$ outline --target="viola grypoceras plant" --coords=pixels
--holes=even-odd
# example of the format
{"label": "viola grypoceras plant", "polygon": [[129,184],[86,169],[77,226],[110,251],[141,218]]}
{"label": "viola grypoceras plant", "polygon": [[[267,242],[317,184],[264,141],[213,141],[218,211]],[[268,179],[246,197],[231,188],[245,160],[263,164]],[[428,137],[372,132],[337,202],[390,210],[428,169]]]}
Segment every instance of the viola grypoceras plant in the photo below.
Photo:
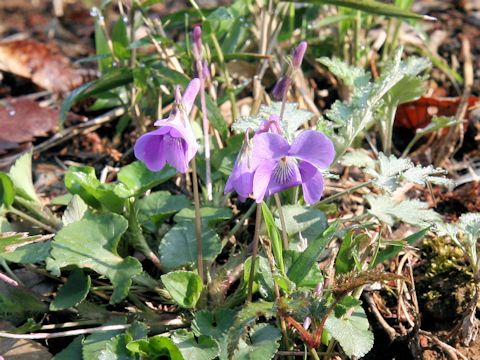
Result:
{"label": "viola grypoceras plant", "polygon": [[191,80],[182,96],[178,86],[175,91],[175,105],[168,118],[156,121],[154,125],[159,129],[147,133],[141,136],[135,144],[134,151],[136,158],[144,162],[148,169],[152,171],[159,171],[168,163],[184,174],[187,171],[189,162],[195,155],[198,149],[198,145],[188,117],[192,109],[196,97],[200,88],[200,80],[197,78]]}

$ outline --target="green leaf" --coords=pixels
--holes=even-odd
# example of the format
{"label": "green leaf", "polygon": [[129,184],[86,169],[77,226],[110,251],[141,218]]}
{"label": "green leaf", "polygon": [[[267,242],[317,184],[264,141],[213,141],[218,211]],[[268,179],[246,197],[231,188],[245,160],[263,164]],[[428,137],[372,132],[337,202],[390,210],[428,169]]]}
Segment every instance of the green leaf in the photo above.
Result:
{"label": "green leaf", "polygon": [[347,153],[342,157],[341,162],[344,166],[355,166],[361,168],[375,168],[376,162],[373,158],[371,158],[368,151],[364,149],[355,149]]}
{"label": "green leaf", "polygon": [[426,234],[429,228],[425,228],[413,234],[408,236],[404,239],[398,244],[387,246],[384,250],[379,251],[373,262],[371,263],[370,267],[373,268],[377,265],[387,260],[392,258],[405,249],[405,245],[412,245],[423,238]]}
{"label": "green leaf", "polygon": [[0,206],[3,205],[8,208],[8,207],[12,205],[14,200],[15,194],[15,189],[12,181],[6,173],[2,172],[0,172]]}
{"label": "green leaf", "polygon": [[37,315],[44,314],[48,309],[46,304],[39,300],[38,296],[23,287],[16,287],[4,282],[0,282],[0,319],[14,323],[15,326],[29,318],[39,316]]}
{"label": "green leaf", "polygon": [[165,287],[172,297],[174,301],[178,303],[181,307],[188,308],[194,308],[200,297],[203,287],[201,278],[196,273],[187,271],[174,271],[161,276],[161,280]]}
{"label": "green leaf", "polygon": [[[111,339],[123,332],[123,330],[111,330],[107,331],[101,332],[96,332],[86,337],[83,343],[82,352],[83,360],[96,360],[101,359],[101,355],[102,351],[106,350],[108,344]],[[118,325],[125,324],[125,318],[114,318],[103,325]]]}
{"label": "green leaf", "polygon": [[329,71],[333,73],[336,77],[343,81],[344,84],[350,88],[359,87],[367,85],[371,77],[370,73],[366,72],[363,68],[357,67],[352,66],[345,63],[340,59],[335,57],[331,58],[327,57],[323,57],[317,60],[323,65],[327,67]]}
{"label": "green leaf", "polygon": [[272,214],[268,206],[263,201],[261,204],[262,208],[262,212],[265,223],[267,230],[268,237],[270,238],[272,245],[272,251],[277,265],[282,274],[285,274],[285,268],[283,258],[283,249],[282,242],[280,238],[280,233],[276,225]]}
{"label": "green leaf", "polygon": [[91,285],[91,281],[90,276],[86,276],[81,269],[75,269],[71,273],[66,282],[58,291],[57,295],[54,300],[50,304],[50,311],[57,311],[66,309],[75,306],[84,300],[88,294]]}
{"label": "green leaf", "polygon": [[172,339],[180,351],[184,359],[207,360],[211,360],[217,357],[219,353],[219,349],[217,343],[209,336],[201,335],[196,339],[193,333],[183,329],[182,330],[178,330],[173,333]]}
{"label": "green leaf", "polygon": [[[133,80],[133,75],[131,70],[125,66],[120,68],[111,69],[96,80],[83,85],[72,91],[64,100],[60,109],[59,122],[63,124],[67,115],[74,103],[85,99],[91,96],[98,95],[126,85],[130,84]],[[118,116],[123,115],[122,109],[117,112]]]}
{"label": "green leaf", "polygon": [[98,21],[95,21],[95,46],[96,54],[98,57],[98,66],[101,73],[104,74],[108,68],[112,66],[112,55],[109,48],[108,43],[103,30],[101,26],[99,25]]}
{"label": "green leaf", "polygon": [[71,166],[65,175],[65,185],[70,192],[79,196],[89,205],[97,209],[105,208],[111,211],[118,213],[122,212],[123,210],[125,200],[116,194],[114,185],[102,183],[96,177],[94,168],[87,166],[75,167],[77,166]]}
{"label": "green leaf", "polygon": [[346,235],[343,237],[341,245],[338,253],[335,259],[335,265],[336,273],[340,274],[342,273],[346,273],[350,271],[354,268],[354,262],[352,258],[352,240],[353,236],[352,231],[348,231]]}
{"label": "green leaf", "polygon": [[16,194],[26,199],[34,202],[39,204],[40,202],[35,190],[32,179],[32,152],[27,152],[16,160],[15,164],[12,166],[9,172],[9,176],[15,186]]}
{"label": "green leaf", "polygon": [[392,226],[398,221],[402,221],[414,225],[423,227],[428,226],[441,220],[441,216],[434,211],[428,208],[428,204],[417,200],[404,200],[398,203],[394,201],[391,197],[380,195],[381,196],[368,195],[364,197],[369,203],[371,208],[368,212],[383,222],[391,226]]}
{"label": "green leaf", "polygon": [[79,336],[75,337],[73,341],[64,349],[55,355],[51,360],[83,360],[82,353],[82,345],[84,337],[83,336]]}
{"label": "green leaf", "polygon": [[88,212],[81,220],[66,226],[58,232],[52,244],[51,258],[47,259],[47,269],[57,276],[60,276],[60,269],[67,266],[75,265],[81,268],[89,268],[110,279],[114,287],[110,303],[117,303],[127,296],[132,277],[141,273],[142,269],[141,265],[137,259],[132,257],[123,258],[118,255],[117,248],[121,237],[127,228],[128,223],[126,219],[121,216],[112,213],[100,214],[93,214]]}
{"label": "green leaf", "polygon": [[183,356],[181,355],[180,351],[173,341],[169,338],[159,335],[146,339],[142,339],[130,342],[126,345],[127,349],[136,354],[138,354],[151,360],[162,359],[166,358],[172,360],[184,360]]}
{"label": "green leaf", "polygon": [[336,318],[340,318],[346,314],[351,308],[358,307],[362,305],[361,301],[352,296],[344,296],[338,303],[335,307],[334,312]]}
{"label": "green leaf", "polygon": [[229,329],[228,350],[229,359],[233,357],[233,354],[239,345],[241,338],[246,333],[247,329],[253,325],[260,316],[267,318],[273,318],[276,314],[274,307],[274,303],[263,301],[255,301],[257,302],[247,303],[237,312],[233,326]]}
{"label": "green leaf", "polygon": [[273,358],[279,346],[279,341],[281,337],[281,334],[279,329],[272,325],[266,324],[257,324],[249,331],[249,340],[248,342],[242,339],[240,341],[238,349],[234,354],[233,360],[242,360],[263,359],[267,360]]}
{"label": "green leaf", "polygon": [[[406,77],[413,76],[424,70],[425,61],[418,58],[411,57],[405,62],[401,62],[402,49],[400,48],[386,65],[382,71],[382,75],[373,82],[369,82],[363,86],[354,86],[351,94],[349,100],[344,102],[336,101],[332,106],[330,110],[326,112],[326,117],[333,122],[338,129],[336,133],[331,137],[334,143],[337,157],[341,157],[350,146],[358,135],[374,122],[377,116],[384,107],[385,101],[385,95],[389,93],[400,81]],[[364,75],[360,75],[360,78],[351,81],[364,82]]]}
{"label": "green leaf", "polygon": [[[172,227],[162,240],[159,248],[159,252],[162,266],[168,271],[174,270],[183,267],[192,266],[196,264],[197,260],[197,249],[194,223],[189,221],[184,221]],[[212,230],[204,226],[202,229],[203,251],[204,261],[208,262],[214,260],[217,255],[221,252],[221,241],[217,234]]]}
{"label": "green leaf", "polygon": [[8,232],[2,232],[0,235],[0,253],[9,253],[13,252],[19,248],[30,244],[43,242],[49,240],[53,235],[38,235],[30,236],[26,233]]}
{"label": "green leaf", "polygon": [[115,24],[112,31],[112,36],[113,50],[116,56],[120,59],[124,60],[129,59],[130,55],[129,46],[129,41],[127,33],[127,28],[125,23],[122,17],[120,17]]}
{"label": "green leaf", "polygon": [[148,169],[142,161],[136,161],[122,168],[117,175],[118,180],[124,184],[132,194],[132,196],[141,194],[150,189],[163,183],[168,180],[176,174],[175,169],[169,166],[164,167],[160,172],[153,172]]}
{"label": "green leaf", "polygon": [[360,358],[364,356],[372,349],[374,341],[373,333],[369,329],[369,325],[368,320],[364,311],[361,306],[356,306],[354,312],[347,318],[337,318],[333,314],[327,318],[325,325],[326,329],[333,338],[337,340],[347,356],[354,356]]}
{"label": "green leaf", "polygon": [[192,324],[192,329],[197,337],[201,335],[211,336],[217,343],[219,347],[219,360],[228,360],[228,350],[229,328],[233,325],[235,312],[230,309],[221,309],[213,313],[206,310],[199,311],[195,314],[195,318]]}
{"label": "green leaf", "polygon": [[[310,207],[295,205],[284,205],[282,207],[285,219],[286,230],[288,235],[292,236],[301,232],[302,237],[308,241],[312,241],[327,228],[327,219],[324,213],[317,209]],[[280,219],[276,217],[275,222],[278,228],[281,228]]]}
{"label": "green leaf", "polygon": [[[415,19],[425,19],[425,15],[418,14],[406,9],[403,9],[394,5],[378,1],[372,0],[305,0],[304,2],[315,4],[327,4],[359,10],[370,14],[381,15],[389,17],[393,17]],[[292,0],[286,0],[289,1],[294,1]]]}
{"label": "green leaf", "polygon": [[[310,270],[300,282],[295,285],[299,287],[315,288],[318,284],[318,283],[323,281],[323,276],[321,270],[315,266],[311,266]],[[294,250],[289,250],[284,252],[284,257],[285,263],[287,270],[290,268],[293,263],[298,260],[302,253]],[[288,270],[287,273],[288,275]]]}
{"label": "green leaf", "polygon": [[17,248],[11,252],[6,252],[0,253],[0,256],[6,260],[11,262],[23,264],[30,264],[43,262],[49,255],[51,247],[51,241],[41,241],[43,242],[34,243],[23,245]]}
{"label": "green leaf", "polygon": [[85,203],[79,195],[74,195],[68,205],[62,217],[62,222],[64,226],[77,221],[80,220],[88,209],[88,205]]}
{"label": "green leaf", "polygon": [[[272,272],[270,267],[266,258],[262,256],[258,256],[256,260],[254,279],[254,292],[257,285],[259,293],[262,297],[268,300],[274,300],[274,281]],[[245,261],[244,268],[244,282],[247,283],[249,282],[251,267],[251,256]]]}
{"label": "green leaf", "polygon": [[[232,215],[232,211],[228,208],[206,207],[202,207],[200,210],[201,219],[203,224],[212,226],[216,223],[222,221],[230,219]],[[179,223],[185,221],[194,221],[195,217],[195,213],[194,209],[190,208],[185,208],[176,214],[174,218],[175,222]]]}
{"label": "green leaf", "polygon": [[334,236],[339,224],[337,220],[329,226],[322,234],[310,243],[306,249],[296,260],[289,269],[287,274],[289,279],[294,282],[298,285],[305,277],[309,272],[316,262],[319,256],[332,239]]}
{"label": "green leaf", "polygon": [[191,201],[184,195],[173,195],[166,191],[157,191],[159,192],[154,192],[144,197],[137,202],[139,213],[139,218],[141,222],[151,221],[157,223],[183,209],[191,205]]}

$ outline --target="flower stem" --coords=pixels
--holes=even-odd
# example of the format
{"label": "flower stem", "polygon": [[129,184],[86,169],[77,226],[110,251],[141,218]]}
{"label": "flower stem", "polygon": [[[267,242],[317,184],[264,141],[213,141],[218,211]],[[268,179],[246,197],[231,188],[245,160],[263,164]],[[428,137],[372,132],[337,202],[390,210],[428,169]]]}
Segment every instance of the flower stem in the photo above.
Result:
{"label": "flower stem", "polygon": [[205,81],[203,73],[202,65],[201,61],[197,60],[196,63],[197,70],[201,85],[200,92],[200,96],[202,116],[202,123],[204,138],[204,149],[205,157],[206,175],[206,179],[207,197],[208,201],[213,201],[213,192],[211,172],[211,153],[210,149],[209,128],[209,122],[207,116],[207,111],[205,91]]}
{"label": "flower stem", "polygon": [[257,204],[256,215],[255,228],[253,242],[253,246],[251,260],[250,274],[249,277],[247,295],[247,302],[252,302],[252,296],[253,284],[255,272],[255,264],[258,250],[259,236],[262,217],[262,207]]}
{"label": "flower stem", "polygon": [[197,244],[197,264],[198,274],[202,280],[203,284],[205,284],[204,264],[203,257],[203,244],[201,231],[201,222],[200,201],[199,194],[196,161],[194,157],[191,162],[192,170],[192,183],[194,200],[195,216],[195,233]]}
{"label": "flower stem", "polygon": [[56,231],[55,229],[48,225],[47,225],[40,221],[27,214],[22,211],[12,207],[10,207],[7,211],[18,216],[28,221],[33,224],[34,224],[43,229],[51,233],[55,233]]}
{"label": "flower stem", "polygon": [[280,197],[277,192],[275,195],[274,193],[274,197],[276,204],[277,209],[278,209],[281,226],[282,239],[283,245],[284,250],[288,250],[288,237],[286,229],[286,224],[284,215],[281,203]]}
{"label": "flower stem", "polygon": [[27,210],[38,218],[43,222],[53,228],[57,229],[61,228],[62,224],[60,220],[47,209],[46,211],[39,205],[30,201],[26,200],[19,196],[15,196],[15,203],[21,206]]}
{"label": "flower stem", "polygon": [[357,185],[349,189],[340,192],[324,199],[316,203],[316,205],[319,205],[329,203],[345,195],[353,192],[359,189],[367,186],[373,183],[373,179],[368,181],[364,182]]}

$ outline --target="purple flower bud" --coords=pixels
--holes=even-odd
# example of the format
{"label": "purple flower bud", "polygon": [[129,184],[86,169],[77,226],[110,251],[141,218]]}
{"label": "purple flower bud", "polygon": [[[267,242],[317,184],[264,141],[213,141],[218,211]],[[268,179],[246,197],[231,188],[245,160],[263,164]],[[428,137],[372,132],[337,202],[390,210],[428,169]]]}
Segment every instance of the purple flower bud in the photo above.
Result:
{"label": "purple flower bud", "polygon": [[292,56],[292,66],[296,69],[300,68],[307,48],[307,42],[303,41],[294,49]]}
{"label": "purple flower bud", "polygon": [[256,135],[267,132],[270,132],[278,134],[282,134],[283,132],[280,123],[280,118],[278,115],[272,114],[268,119],[263,121],[260,125],[255,134]]}
{"label": "purple flower bud", "polygon": [[252,146],[251,142],[248,138],[248,133],[246,133],[246,137],[241,150],[236,159],[232,172],[227,181],[224,192],[226,194],[233,191],[236,191],[239,197],[240,201],[243,201],[251,195],[253,187],[253,174],[254,170],[252,166]]}
{"label": "purple flower bud", "polygon": [[288,91],[289,88],[291,83],[291,78],[287,76],[284,76],[278,80],[272,92],[273,97],[277,100],[282,100]]}
{"label": "purple flower bud", "polygon": [[192,32],[193,46],[193,54],[194,56],[197,60],[201,58],[202,52],[202,31],[200,25],[195,25]]}
{"label": "purple flower bud", "polygon": [[134,148],[135,157],[144,162],[147,167],[152,171],[159,171],[168,163],[184,174],[187,171],[189,162],[195,155],[198,149],[198,145],[188,117],[200,88],[200,79],[193,79],[189,84],[182,97],[179,88],[176,89],[175,94],[176,107],[170,114],[169,118],[156,121],[154,125],[160,128],[142,135],[136,142]]}

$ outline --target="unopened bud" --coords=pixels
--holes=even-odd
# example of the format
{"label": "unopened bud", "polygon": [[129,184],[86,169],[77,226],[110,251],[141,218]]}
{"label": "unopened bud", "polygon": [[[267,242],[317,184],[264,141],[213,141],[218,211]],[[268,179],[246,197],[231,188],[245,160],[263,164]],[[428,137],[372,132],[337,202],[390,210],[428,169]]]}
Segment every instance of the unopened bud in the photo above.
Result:
{"label": "unopened bud", "polygon": [[202,31],[200,25],[195,25],[192,32],[193,48],[193,53],[194,55],[197,59],[201,57],[202,51]]}
{"label": "unopened bud", "polygon": [[277,81],[272,92],[273,97],[278,100],[282,100],[288,91],[289,86],[290,88],[291,81],[290,77],[286,76],[284,76]]}
{"label": "unopened bud", "polygon": [[292,64],[295,69],[296,69],[300,68],[307,48],[307,42],[303,41],[294,49],[292,57]]}

